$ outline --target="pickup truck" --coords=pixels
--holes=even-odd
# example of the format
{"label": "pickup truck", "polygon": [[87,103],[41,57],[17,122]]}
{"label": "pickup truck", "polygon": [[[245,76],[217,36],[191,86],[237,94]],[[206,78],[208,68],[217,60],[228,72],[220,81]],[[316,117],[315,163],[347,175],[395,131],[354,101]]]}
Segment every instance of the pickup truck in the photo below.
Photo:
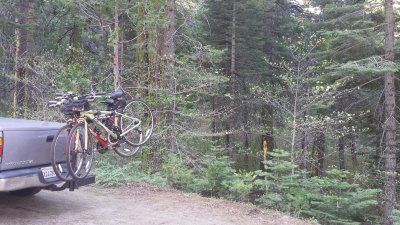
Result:
{"label": "pickup truck", "polygon": [[15,195],[22,196],[30,196],[35,194],[44,189],[55,191],[59,191],[68,188],[72,191],[80,186],[96,182],[94,176],[90,176],[82,180],[76,181],[62,182],[55,174],[51,165],[50,156],[51,145],[54,137],[58,130],[63,124],[54,122],[5,118],[0,118],[0,192],[10,192]]}

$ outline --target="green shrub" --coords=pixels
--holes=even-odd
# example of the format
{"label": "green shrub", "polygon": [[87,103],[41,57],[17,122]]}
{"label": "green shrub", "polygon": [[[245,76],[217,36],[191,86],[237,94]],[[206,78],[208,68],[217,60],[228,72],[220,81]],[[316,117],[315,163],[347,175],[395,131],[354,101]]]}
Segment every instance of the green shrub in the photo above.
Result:
{"label": "green shrub", "polygon": [[197,179],[195,179],[194,190],[206,196],[216,197],[229,196],[229,189],[233,182],[235,178],[235,170],[231,166],[232,162],[225,156],[219,156],[221,157],[213,156],[206,156],[204,160],[203,159],[204,167],[200,171],[199,175]]}
{"label": "green shrub", "polygon": [[195,177],[192,170],[179,158],[175,155],[174,154],[170,154],[166,159],[162,165],[162,174],[166,177],[168,185],[177,189],[181,190],[190,191],[194,181]]}
{"label": "green shrub", "polygon": [[98,154],[95,161],[93,172],[96,176],[96,183],[105,186],[118,186],[125,183],[132,182],[145,182],[159,186],[166,186],[167,183],[165,178],[164,178],[158,173],[153,173],[144,172],[140,167],[141,162],[132,160],[131,158],[122,158],[118,156],[113,152],[108,152],[103,155]]}
{"label": "green shrub", "polygon": [[400,210],[396,209],[395,209],[392,214],[392,217],[393,225],[400,225]]}
{"label": "green shrub", "polygon": [[[166,178],[169,186],[173,187],[180,190],[197,192],[206,196],[223,197],[235,200],[242,201],[248,200],[249,196],[253,189],[253,180],[254,172],[248,172],[240,171],[238,173],[231,167],[232,163],[226,156],[205,156],[203,162],[204,164],[202,168],[197,172],[187,166],[177,155],[171,154],[165,160],[162,166],[162,173]],[[217,155],[219,151],[218,147],[211,150],[215,152]]]}
{"label": "green shrub", "polygon": [[[303,186],[304,174],[302,171],[298,171],[296,166],[287,161],[289,154],[288,152],[281,150],[276,150],[270,154],[273,159],[264,162],[266,171],[256,171],[256,175],[263,179],[255,180],[255,185],[264,193],[256,200],[264,207],[285,212],[291,212],[297,214],[303,209],[309,207],[307,199],[307,193]],[[291,173],[295,170],[294,174]]]}
{"label": "green shrub", "polygon": [[253,183],[254,177],[255,172],[250,172],[240,171],[237,173],[235,173],[235,176],[230,185],[229,190],[230,191],[229,198],[239,201],[248,201],[250,195],[253,190],[254,186],[254,181]]}
{"label": "green shrub", "polygon": [[113,161],[108,161],[103,159],[101,160],[97,160],[95,166],[94,173],[96,176],[96,182],[101,185],[106,186],[117,186],[122,184],[123,183],[131,181],[133,176],[132,171],[138,170],[138,166],[139,162],[134,161],[127,163],[122,164],[124,165],[118,165],[112,162]]}
{"label": "green shrub", "polygon": [[308,198],[310,202],[310,208],[301,212],[305,216],[310,216],[318,219],[319,222],[325,224],[376,224],[379,220],[379,214],[377,197],[380,191],[379,189],[367,189],[354,182],[349,182],[351,179],[351,174],[347,171],[335,169],[326,170],[326,177],[314,177],[307,179],[305,186],[309,191]]}
{"label": "green shrub", "polygon": [[[322,224],[376,224],[379,220],[379,214],[377,197],[380,190],[364,188],[354,180],[349,172],[336,169],[331,169],[326,172],[326,177],[307,177],[305,173],[286,160],[289,154],[281,149],[271,153],[273,159],[265,162],[267,172],[257,171],[256,174],[266,179],[258,179],[254,184],[265,193],[256,200],[266,207],[307,217],[311,217],[316,219]],[[292,172],[294,168],[294,175]]]}

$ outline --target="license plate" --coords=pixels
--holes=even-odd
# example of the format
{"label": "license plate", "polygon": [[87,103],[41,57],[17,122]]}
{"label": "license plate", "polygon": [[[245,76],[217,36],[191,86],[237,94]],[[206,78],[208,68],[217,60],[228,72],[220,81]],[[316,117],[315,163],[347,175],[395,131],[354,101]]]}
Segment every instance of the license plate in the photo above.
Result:
{"label": "license plate", "polygon": [[52,167],[51,166],[49,167],[45,167],[41,168],[43,176],[45,179],[49,178],[56,177],[56,175]]}

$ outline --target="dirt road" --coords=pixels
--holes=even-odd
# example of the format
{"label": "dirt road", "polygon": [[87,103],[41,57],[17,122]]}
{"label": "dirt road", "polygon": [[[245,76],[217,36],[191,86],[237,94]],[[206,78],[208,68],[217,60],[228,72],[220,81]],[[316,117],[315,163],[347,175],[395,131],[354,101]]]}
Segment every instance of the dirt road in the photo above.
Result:
{"label": "dirt road", "polygon": [[95,225],[112,224],[163,225],[237,225],[270,225],[286,225],[305,225],[311,223],[296,219],[274,212],[265,212],[251,205],[230,202],[222,200],[203,198],[195,194],[188,194],[172,190],[155,188],[147,185],[133,185],[116,189],[107,189],[92,187],[82,188],[74,192],[65,191],[61,192],[55,192],[43,191],[32,197],[24,198],[12,196],[8,194],[0,193],[0,224],[24,224],[28,225],[63,224],[91,224]]}

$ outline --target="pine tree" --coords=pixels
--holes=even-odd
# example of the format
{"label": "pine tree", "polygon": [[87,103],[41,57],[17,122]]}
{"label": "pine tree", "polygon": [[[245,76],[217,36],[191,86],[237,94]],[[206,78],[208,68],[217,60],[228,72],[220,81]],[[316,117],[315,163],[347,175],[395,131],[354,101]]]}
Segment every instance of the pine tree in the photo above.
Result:
{"label": "pine tree", "polygon": [[[321,59],[322,70],[321,71],[321,79],[328,83],[335,83],[339,85],[339,93],[335,97],[335,104],[330,110],[340,112],[347,117],[346,122],[336,125],[337,151],[338,165],[343,169],[347,167],[345,150],[347,146],[352,146],[351,151],[351,156],[354,160],[358,153],[354,146],[356,141],[354,133],[367,130],[374,133],[369,141],[376,140],[375,144],[379,149],[379,140],[373,138],[374,135],[379,135],[379,129],[373,125],[379,123],[379,118],[374,117],[371,113],[376,109],[376,102],[380,102],[376,97],[380,94],[379,82],[379,78],[386,69],[392,70],[386,66],[388,66],[386,61],[379,56],[382,52],[381,45],[379,41],[380,32],[376,27],[379,23],[375,18],[380,16],[374,11],[366,6],[366,2],[362,1],[347,1],[343,2],[331,1],[314,1],[321,9],[320,17],[314,28],[318,31],[323,42],[319,49],[318,57]],[[375,155],[375,152],[366,152],[362,154]]]}

